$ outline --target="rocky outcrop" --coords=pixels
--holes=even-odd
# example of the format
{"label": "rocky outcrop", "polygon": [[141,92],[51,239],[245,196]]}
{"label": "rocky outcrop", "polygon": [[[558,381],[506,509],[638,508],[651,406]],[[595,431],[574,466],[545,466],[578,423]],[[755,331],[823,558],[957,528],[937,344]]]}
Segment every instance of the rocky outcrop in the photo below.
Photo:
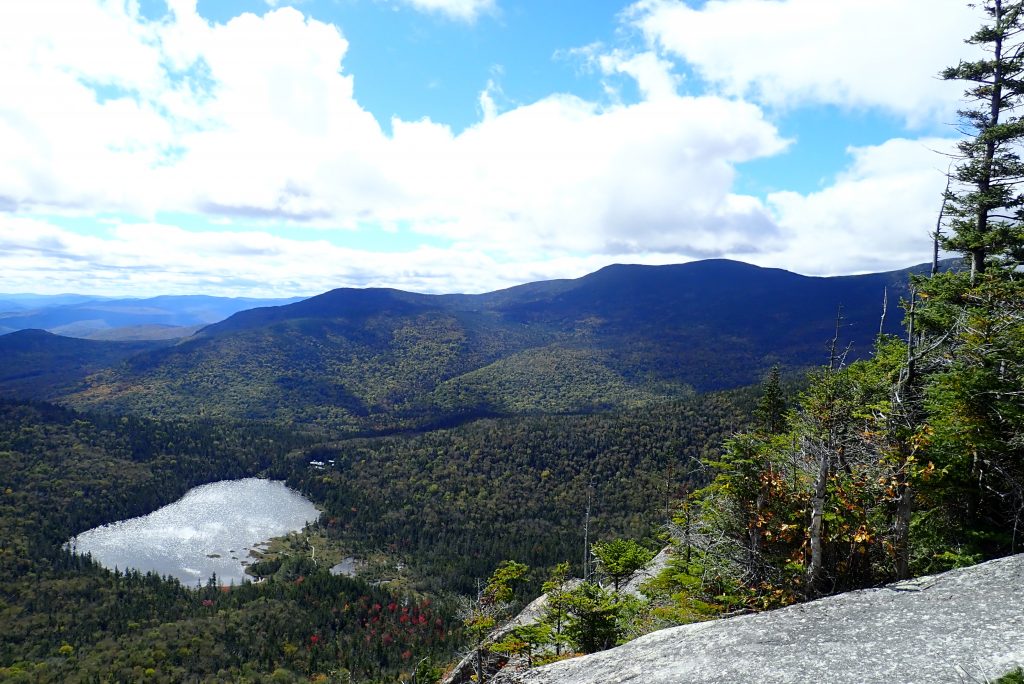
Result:
{"label": "rocky outcrop", "polygon": [[853,592],[770,612],[683,626],[655,632],[615,649],[519,673],[503,672],[502,680],[523,684],[636,684],[824,682],[835,684],[946,682],[986,682],[1024,665],[1024,554],[967,568],[874,589]]}
{"label": "rocky outcrop", "polygon": [[673,554],[673,547],[669,546],[663,549],[642,569],[637,571],[621,586],[621,593],[638,597],[642,597],[641,587],[643,583],[657,575],[666,567]]}
{"label": "rocky outcrop", "polygon": [[[537,623],[543,618],[547,608],[548,594],[542,594],[525,607],[522,611],[511,620],[493,631],[486,640],[484,644],[493,644],[502,640],[516,627]],[[659,573],[667,565],[672,553],[671,547],[666,547],[642,569],[637,571],[622,585],[621,592],[640,597],[642,583]],[[498,682],[512,673],[526,667],[525,657],[515,658],[510,662],[500,655],[488,652],[483,658],[484,669],[488,676],[496,676],[501,669],[503,672],[502,677],[493,681]],[[471,682],[476,670],[475,651],[470,651],[440,680],[439,684],[465,684]],[[580,580],[572,579],[563,586],[563,590],[570,590],[579,584]],[[508,673],[504,673],[503,669],[508,665]]]}
{"label": "rocky outcrop", "polygon": [[[506,637],[516,628],[541,622],[548,607],[548,594],[542,594],[530,602],[516,616],[487,636],[483,643],[485,647],[497,643]],[[452,670],[441,678],[439,684],[468,684],[476,673],[476,650],[471,650],[463,656]],[[505,656],[486,650],[481,656],[483,669],[487,677],[493,677],[509,662]],[[580,580],[570,580],[562,587],[567,591],[580,584]],[[513,661],[512,665],[520,668],[525,666],[525,658],[518,658],[522,661]]]}
{"label": "rocky outcrop", "polygon": [[[511,620],[494,630],[485,641],[485,645],[493,644],[502,640],[516,627],[533,624],[541,620],[547,608],[548,594],[542,594],[525,607],[522,611]],[[438,684],[466,684],[472,681],[476,671],[476,652],[474,650],[467,653],[441,680]],[[487,675],[492,676],[505,665],[507,658],[500,655],[487,651],[482,657],[482,664]]]}

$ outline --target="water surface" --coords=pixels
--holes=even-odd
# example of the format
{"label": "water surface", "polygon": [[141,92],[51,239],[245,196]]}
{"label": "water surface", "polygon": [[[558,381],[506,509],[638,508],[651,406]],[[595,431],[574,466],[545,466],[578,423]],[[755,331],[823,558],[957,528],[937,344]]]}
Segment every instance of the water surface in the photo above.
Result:
{"label": "water surface", "polygon": [[94,559],[109,569],[135,569],[173,576],[187,585],[203,584],[215,573],[219,584],[240,583],[250,578],[244,574],[244,563],[253,562],[249,550],[270,538],[300,530],[320,514],[309,500],[279,481],[248,478],[239,480],[217,482],[193,488],[177,501],[147,515],[99,527],[82,533],[69,542],[73,550],[82,554],[91,553]]}
{"label": "water surface", "polygon": [[357,574],[357,563],[355,557],[344,557],[341,562],[331,567],[329,572],[334,575],[341,575],[349,577],[355,577]]}

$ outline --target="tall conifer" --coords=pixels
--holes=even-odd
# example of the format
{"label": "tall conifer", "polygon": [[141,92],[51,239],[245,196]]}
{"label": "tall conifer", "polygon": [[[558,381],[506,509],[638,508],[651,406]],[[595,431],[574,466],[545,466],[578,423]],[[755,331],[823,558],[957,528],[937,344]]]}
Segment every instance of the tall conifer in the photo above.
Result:
{"label": "tall conifer", "polygon": [[1001,0],[987,0],[978,4],[988,19],[966,42],[982,49],[985,56],[972,61],[963,61],[942,71],[941,78],[966,82],[965,106],[959,113],[966,138],[958,146],[960,154],[946,198],[945,214],[948,218],[950,230],[941,241],[946,249],[964,253],[971,261],[971,282],[986,269],[990,259],[1009,259],[1019,263],[1023,255],[1024,194],[1020,188],[1024,167],[1019,154],[1024,128],[1019,112],[1024,100],[1024,2],[1005,2]]}

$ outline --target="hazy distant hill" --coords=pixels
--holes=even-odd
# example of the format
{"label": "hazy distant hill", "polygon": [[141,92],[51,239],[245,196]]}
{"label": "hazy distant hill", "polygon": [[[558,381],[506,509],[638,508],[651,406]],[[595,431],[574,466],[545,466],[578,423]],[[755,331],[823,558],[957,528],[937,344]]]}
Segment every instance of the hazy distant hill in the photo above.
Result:
{"label": "hazy distant hill", "polygon": [[6,293],[0,295],[0,311],[4,312],[13,311],[21,311],[47,307],[63,306],[88,302],[105,300],[113,298],[67,293],[52,295],[44,295],[24,293]]}
{"label": "hazy distant hill", "polygon": [[[0,295],[0,331],[7,332],[26,329],[42,329],[65,336],[89,338],[99,335],[104,339],[162,339],[187,336],[196,327],[220,321],[239,311],[251,308],[296,302],[301,298],[272,299],[212,297],[203,295],[161,296],[145,299],[115,299],[88,297],[77,295]],[[155,337],[144,337],[150,333]]]}
{"label": "hazy distant hill", "polygon": [[76,406],[128,411],[324,422],[355,428],[417,426],[464,415],[578,411],[637,405],[694,389],[701,391],[755,383],[774,362],[793,367],[824,363],[840,305],[843,313],[841,345],[850,344],[853,357],[867,352],[879,328],[884,291],[889,290],[888,332],[899,330],[898,299],[906,284],[907,271],[835,278],[815,278],[723,260],[669,266],[612,266],[579,279],[535,283],[481,295],[424,295],[385,289],[338,289],[289,305],[244,310],[174,345],[138,353],[90,378],[86,387],[65,397]]}
{"label": "hazy distant hill", "polygon": [[175,326],[156,324],[142,324],[115,328],[109,328],[88,333],[84,338],[94,340],[116,341],[177,340],[192,335],[204,326],[200,325],[188,326]]}

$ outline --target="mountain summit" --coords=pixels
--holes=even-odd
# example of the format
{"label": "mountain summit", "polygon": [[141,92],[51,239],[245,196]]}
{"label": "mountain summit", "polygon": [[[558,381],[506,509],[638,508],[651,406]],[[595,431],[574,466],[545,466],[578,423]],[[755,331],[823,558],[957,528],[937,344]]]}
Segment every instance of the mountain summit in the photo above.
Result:
{"label": "mountain summit", "polygon": [[[579,279],[538,282],[480,295],[425,295],[390,289],[337,289],[296,303],[241,311],[176,344],[143,351],[90,376],[82,389],[57,398],[80,407],[192,415],[323,422],[362,430],[386,424],[413,427],[458,416],[540,412],[574,412],[639,405],[693,390],[705,391],[754,383],[774,364],[801,368],[825,362],[839,315],[839,344],[854,356],[866,354],[880,327],[883,297],[888,293],[891,313],[882,326],[888,332],[900,331],[895,303],[905,287],[907,271],[832,278],[809,277],[723,259],[668,266],[613,265]],[[8,363],[17,363],[16,355],[5,354]]]}

